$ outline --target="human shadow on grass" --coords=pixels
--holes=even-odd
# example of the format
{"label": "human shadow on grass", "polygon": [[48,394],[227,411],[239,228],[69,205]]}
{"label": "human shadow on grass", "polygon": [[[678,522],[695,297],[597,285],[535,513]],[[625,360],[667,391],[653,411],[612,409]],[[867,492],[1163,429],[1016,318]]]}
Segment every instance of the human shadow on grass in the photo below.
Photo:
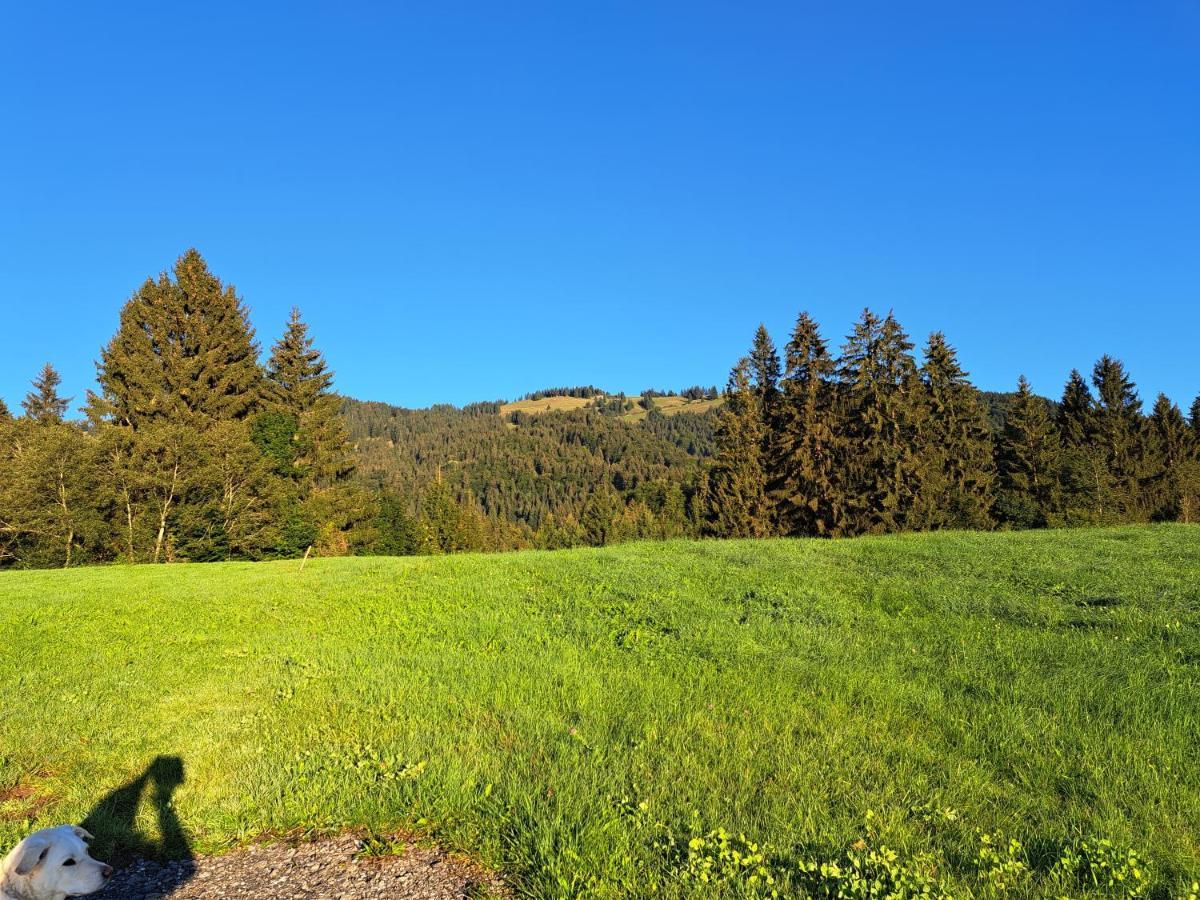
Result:
{"label": "human shadow on grass", "polygon": [[[165,893],[189,880],[196,870],[189,841],[171,803],[174,791],[185,780],[183,760],[179,757],[162,755],[155,758],[138,777],[107,794],[96,803],[81,825],[94,835],[92,850],[96,856],[118,867],[125,867],[139,857],[160,863],[153,877],[155,893]],[[157,840],[143,833],[137,826],[137,812],[144,798],[150,802],[157,819]]]}

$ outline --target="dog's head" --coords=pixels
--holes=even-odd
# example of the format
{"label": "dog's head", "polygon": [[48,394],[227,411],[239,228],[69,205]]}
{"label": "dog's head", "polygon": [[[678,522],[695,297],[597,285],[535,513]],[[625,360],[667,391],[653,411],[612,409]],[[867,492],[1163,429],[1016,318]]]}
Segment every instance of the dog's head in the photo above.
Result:
{"label": "dog's head", "polygon": [[68,895],[85,895],[99,890],[112,873],[111,867],[90,857],[86,843],[92,836],[81,827],[66,825],[36,831],[19,843],[0,865],[0,885],[8,885],[19,890],[18,896],[32,900],[60,900]]}

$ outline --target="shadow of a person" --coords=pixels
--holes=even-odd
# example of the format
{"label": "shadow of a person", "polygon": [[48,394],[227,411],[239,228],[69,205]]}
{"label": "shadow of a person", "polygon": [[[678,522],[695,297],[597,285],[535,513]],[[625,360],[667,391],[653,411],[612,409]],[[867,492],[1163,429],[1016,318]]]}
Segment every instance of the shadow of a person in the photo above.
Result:
{"label": "shadow of a person", "polygon": [[[138,856],[164,863],[156,880],[156,888],[163,892],[188,881],[195,871],[190,844],[172,805],[172,796],[176,788],[184,782],[184,764],[179,756],[157,756],[138,777],[107,794],[95,804],[81,825],[94,835],[92,850],[96,856],[116,866],[126,865]],[[153,788],[149,798],[157,818],[158,841],[153,840],[137,827],[136,818],[148,786]]]}

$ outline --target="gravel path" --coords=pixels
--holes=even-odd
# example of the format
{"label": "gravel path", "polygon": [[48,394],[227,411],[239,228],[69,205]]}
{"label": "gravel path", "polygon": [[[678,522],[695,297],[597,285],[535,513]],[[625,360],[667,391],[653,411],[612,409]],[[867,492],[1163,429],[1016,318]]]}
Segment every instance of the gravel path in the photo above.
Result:
{"label": "gravel path", "polygon": [[507,895],[498,879],[438,850],[409,845],[398,855],[357,857],[363,843],[351,834],[307,843],[255,845],[222,855],[161,864],[141,859],[118,871],[103,891],[89,896],[97,900],[191,900],[294,898],[340,900],[358,900],[368,898],[411,898],[425,900]]}

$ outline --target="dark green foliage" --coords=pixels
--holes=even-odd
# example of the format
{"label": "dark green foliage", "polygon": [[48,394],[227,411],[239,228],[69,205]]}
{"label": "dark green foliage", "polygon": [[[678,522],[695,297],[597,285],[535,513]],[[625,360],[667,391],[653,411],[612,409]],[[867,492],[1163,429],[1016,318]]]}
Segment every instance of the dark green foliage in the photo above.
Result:
{"label": "dark green foliage", "polygon": [[1019,378],[1017,392],[1005,418],[1003,432],[996,448],[999,489],[994,510],[997,519],[1016,528],[1043,527],[1052,523],[1060,508],[1061,443],[1044,401],[1032,393],[1029,383],[1023,375]]}
{"label": "dark green foliage", "polygon": [[157,421],[187,422],[201,427],[205,422],[244,419],[261,407],[263,387],[258,351],[246,310],[232,286],[224,286],[209,270],[198,252],[193,249],[181,256],[173,268],[173,278],[164,272],[156,280],[147,280],[121,310],[119,331],[102,351],[97,376],[102,395],[89,395],[92,416],[135,428]]}
{"label": "dark green foliage", "polygon": [[408,512],[407,503],[401,496],[390,492],[383,492],[377,499],[374,523],[375,538],[369,548],[372,553],[392,556],[413,555],[422,552],[424,542],[422,530],[419,519]]}
{"label": "dark green foliage", "polygon": [[837,481],[837,437],[835,364],[814,320],[803,312],[798,318],[786,351],[786,366],[778,424],[777,454],[770,488],[784,533],[800,535],[827,535],[836,533],[842,528],[842,514]]}
{"label": "dark green foliage", "polygon": [[990,528],[995,474],[993,458],[994,448],[985,405],[958,362],[956,353],[939,331],[930,336],[925,349],[921,377],[925,390],[924,426],[920,438],[920,490],[907,524],[914,529],[960,528]]}
{"label": "dark green foliage", "polygon": [[777,413],[779,397],[779,384],[781,376],[781,363],[774,343],[764,325],[760,324],[756,330],[749,358],[749,371],[752,382],[761,404],[764,421],[771,422]]}
{"label": "dark green foliage", "polygon": [[1147,451],[1150,457],[1148,471],[1152,472],[1148,485],[1152,517],[1157,520],[1192,522],[1200,518],[1200,441],[1185,419],[1180,409],[1163,394],[1159,394],[1147,423],[1148,431]]}
{"label": "dark green foliage", "polygon": [[926,417],[923,388],[911,353],[912,345],[892,314],[882,320],[866,309],[845,344],[839,364],[841,456],[839,470],[839,499],[845,511],[843,532],[850,534],[887,532],[903,528],[920,488],[919,442],[921,425]]}
{"label": "dark green foliage", "polygon": [[1096,452],[1095,511],[1097,521],[1109,523],[1140,521],[1148,517],[1148,506],[1142,493],[1142,481],[1145,476],[1144,457],[1145,452],[1141,403],[1133,383],[1119,360],[1105,354],[1095,365],[1093,372],[1093,384],[1096,390],[1096,402],[1090,424],[1089,442]]}
{"label": "dark green foliage", "polygon": [[250,436],[252,441],[264,458],[270,461],[273,471],[281,475],[291,476],[294,470],[296,455],[295,439],[298,425],[297,417],[280,409],[273,409],[257,414],[251,421]]}
{"label": "dark green foliage", "polygon": [[61,423],[71,400],[60,397],[57,390],[62,378],[48,361],[33,382],[33,390],[27,394],[21,404],[26,418],[39,424]]}
{"label": "dark green foliage", "polygon": [[731,372],[717,429],[717,447],[706,474],[705,491],[707,530],[719,536],[756,537],[771,534],[773,527],[772,516],[766,492],[767,480],[763,450],[767,429],[764,424],[762,394],[751,381],[751,363],[744,357]]}
{"label": "dark green foliage", "polygon": [[1094,368],[1095,399],[1079,372],[1073,372],[1059,405],[1033,395],[1023,378],[1015,394],[979,394],[941,333],[930,337],[920,369],[897,319],[864,311],[837,359],[832,358],[814,320],[799,316],[782,365],[766,327],[756,329],[750,353],[732,371],[722,404],[691,402],[715,399],[715,389],[644,390],[645,415],[631,416],[635,400],[589,387],[549,389],[531,397],[572,396],[587,402],[582,410],[501,414],[501,402],[415,410],[344,400],[333,393],[332,374],[295,309],[264,370],[243,303],[192,250],[132,295],[98,365],[99,394],[89,394],[87,427],[63,422],[70,401],[58,395],[59,375],[47,364],[14,421],[0,402],[0,566],[66,566],[95,561],[161,562],[363,552],[399,554],[607,544],[631,539],[691,536],[842,535],[920,529],[1010,527],[1174,519],[1189,522],[1200,518],[1200,398],[1190,407],[1191,422],[1163,396],[1147,419],[1122,363],[1106,355]]}
{"label": "dark green foliage", "polygon": [[1,397],[0,399],[0,423],[12,422],[13,417],[7,405]]}

